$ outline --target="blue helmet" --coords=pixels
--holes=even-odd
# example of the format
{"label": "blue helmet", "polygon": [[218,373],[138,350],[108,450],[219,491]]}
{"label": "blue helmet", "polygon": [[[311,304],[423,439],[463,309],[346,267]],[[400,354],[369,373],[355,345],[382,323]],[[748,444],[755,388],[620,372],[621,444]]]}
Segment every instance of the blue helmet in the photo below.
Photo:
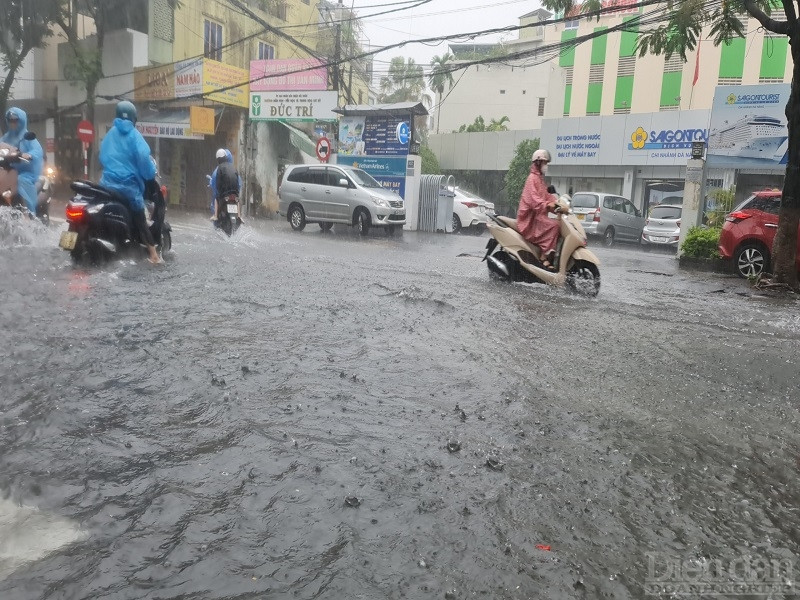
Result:
{"label": "blue helmet", "polygon": [[116,117],[121,119],[130,121],[135,124],[138,118],[137,110],[135,106],[132,102],[125,100],[118,102],[116,109]]}

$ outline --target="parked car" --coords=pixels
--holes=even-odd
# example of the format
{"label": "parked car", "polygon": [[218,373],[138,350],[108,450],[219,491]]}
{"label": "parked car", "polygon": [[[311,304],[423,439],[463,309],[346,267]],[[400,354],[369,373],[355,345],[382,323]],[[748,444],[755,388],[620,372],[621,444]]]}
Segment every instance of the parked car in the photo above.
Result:
{"label": "parked car", "polygon": [[403,199],[397,194],[385,188],[365,171],[350,166],[338,165],[287,165],[279,190],[279,214],[286,217],[294,230],[301,231],[308,222],[317,222],[323,231],[327,231],[336,223],[355,225],[362,235],[366,235],[371,227],[383,227],[390,234],[407,222]]}
{"label": "parked car", "polygon": [[487,213],[487,205],[486,201],[475,195],[456,187],[453,205],[453,233],[456,233],[463,229],[470,228],[477,229],[485,226],[489,221],[489,217]]}
{"label": "parked car", "polygon": [[572,197],[572,208],[577,217],[581,221],[587,236],[601,237],[605,246],[610,247],[617,241],[640,242],[645,221],[640,211],[635,207],[631,201],[618,195],[592,192],[575,192]]}
{"label": "parked car", "polygon": [[[720,235],[719,250],[723,258],[732,259],[735,272],[742,278],[757,276],[764,272],[769,272],[771,265],[771,252],[777,228],[781,197],[781,190],[764,190],[756,193],[740,204],[727,216]],[[796,261],[800,272],[800,241]]]}
{"label": "parked car", "polygon": [[677,251],[680,232],[680,228],[682,209],[682,205],[659,205],[652,208],[650,215],[647,219],[642,234],[641,242],[644,248],[655,246],[670,247]]}

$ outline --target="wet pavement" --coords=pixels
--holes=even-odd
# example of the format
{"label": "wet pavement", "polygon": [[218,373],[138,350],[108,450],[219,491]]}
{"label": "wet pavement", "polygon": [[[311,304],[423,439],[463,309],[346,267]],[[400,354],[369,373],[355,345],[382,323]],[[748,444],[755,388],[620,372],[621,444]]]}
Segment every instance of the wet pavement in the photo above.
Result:
{"label": "wet pavement", "polygon": [[[674,257],[630,247],[600,248],[602,286],[597,299],[584,299],[550,287],[493,283],[479,259],[487,237],[373,233],[364,240],[345,227],[326,234],[313,225],[296,234],[283,222],[257,222],[230,240],[219,236],[201,216],[175,216],[174,249],[161,269],[127,259],[101,268],[75,268],[57,247],[58,230],[19,228],[0,218],[0,275],[4,283],[0,319],[0,599],[254,598],[606,598],[679,597],[666,579],[689,579],[688,569],[752,556],[800,568],[798,521],[800,315],[797,300],[759,294],[734,277],[678,271]],[[788,572],[773,599],[792,593]]]}

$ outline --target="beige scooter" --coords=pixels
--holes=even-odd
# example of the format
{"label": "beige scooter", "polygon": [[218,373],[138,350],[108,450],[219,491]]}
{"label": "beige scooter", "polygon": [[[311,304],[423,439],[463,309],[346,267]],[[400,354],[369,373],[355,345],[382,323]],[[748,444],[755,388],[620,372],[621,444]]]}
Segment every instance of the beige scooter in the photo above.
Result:
{"label": "beige scooter", "polygon": [[544,268],[539,248],[527,242],[518,231],[516,220],[501,216],[493,216],[487,228],[492,237],[487,244],[484,258],[491,273],[501,279],[513,282],[542,283],[559,287],[567,286],[577,292],[590,296],[597,296],[600,286],[599,259],[586,248],[586,235],[581,223],[571,211],[569,196],[562,196],[557,200],[555,212],[560,224],[560,233],[553,270]]}

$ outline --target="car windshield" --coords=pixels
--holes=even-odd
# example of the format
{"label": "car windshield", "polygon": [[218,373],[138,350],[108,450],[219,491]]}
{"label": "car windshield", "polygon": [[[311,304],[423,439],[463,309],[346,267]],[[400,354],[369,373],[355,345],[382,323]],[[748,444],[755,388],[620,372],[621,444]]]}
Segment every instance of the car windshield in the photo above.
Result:
{"label": "car windshield", "polygon": [[357,169],[353,169],[348,171],[351,178],[359,185],[366,188],[382,188],[381,184],[363,170]]}
{"label": "car windshield", "polygon": [[596,195],[588,194],[575,194],[572,199],[571,204],[573,208],[598,208],[598,198]]}
{"label": "car windshield", "polygon": [[677,220],[681,218],[681,207],[662,206],[658,206],[653,208],[651,214],[651,218],[658,219],[668,219]]}

